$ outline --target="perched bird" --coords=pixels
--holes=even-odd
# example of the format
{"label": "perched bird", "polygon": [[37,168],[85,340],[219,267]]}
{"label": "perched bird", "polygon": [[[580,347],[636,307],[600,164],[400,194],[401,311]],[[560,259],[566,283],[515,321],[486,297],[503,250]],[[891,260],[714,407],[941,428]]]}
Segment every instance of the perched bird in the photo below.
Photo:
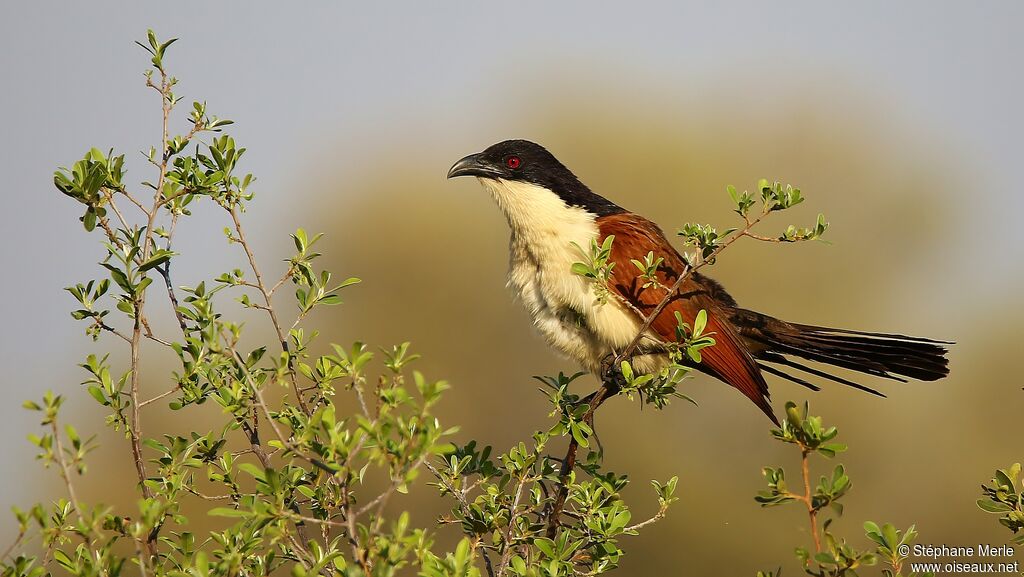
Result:
{"label": "perched bird", "polygon": [[[457,161],[446,177],[473,176],[488,190],[504,214],[511,229],[509,283],[550,345],[597,375],[601,374],[603,361],[629,345],[649,316],[683,272],[686,264],[656,224],[591,191],[544,147],[526,140],[507,140]],[[707,311],[707,332],[713,332],[716,344],[701,351],[701,362],[694,367],[738,389],[777,425],[763,371],[818,391],[817,385],[776,368],[780,365],[881,396],[879,391],[795,361],[794,357],[900,381],[907,377],[931,382],[948,375],[945,342],[901,335],[838,329],[787,322],[739,306],[717,281],[695,271],[652,323],[644,343],[666,343],[676,339],[676,311],[690,325],[701,309]],[[583,252],[596,239],[599,244],[614,234],[609,262],[615,263],[608,286],[614,298],[596,299],[594,281],[572,272],[572,264],[585,260]],[[665,348],[644,344],[632,360],[635,372],[656,372],[667,363]],[[649,251],[664,259],[657,272],[658,284],[647,283],[631,259],[642,261]]]}

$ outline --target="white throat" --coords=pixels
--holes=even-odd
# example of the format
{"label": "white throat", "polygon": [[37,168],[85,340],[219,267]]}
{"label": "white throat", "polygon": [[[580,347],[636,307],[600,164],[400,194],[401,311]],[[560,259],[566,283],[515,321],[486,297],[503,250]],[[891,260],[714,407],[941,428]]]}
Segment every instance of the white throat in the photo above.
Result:
{"label": "white throat", "polygon": [[497,179],[479,178],[480,182],[490,193],[508,220],[514,239],[517,237],[529,244],[564,243],[565,247],[550,247],[554,248],[568,248],[574,242],[588,250],[590,240],[596,238],[598,233],[594,215],[581,208],[570,206],[555,193],[541,186],[525,182]]}

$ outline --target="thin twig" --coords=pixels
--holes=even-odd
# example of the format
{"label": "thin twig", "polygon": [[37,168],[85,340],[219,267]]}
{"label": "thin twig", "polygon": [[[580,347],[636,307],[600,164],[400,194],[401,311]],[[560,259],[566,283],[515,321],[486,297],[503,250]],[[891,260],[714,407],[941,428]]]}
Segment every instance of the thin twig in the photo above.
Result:
{"label": "thin twig", "polygon": [[288,342],[281,325],[273,308],[271,296],[267,289],[254,255],[247,241],[236,207],[232,205],[228,210],[234,224],[238,242],[242,247],[248,259],[251,269],[256,277],[257,287],[263,296],[267,310],[279,340],[283,352],[288,354],[289,378],[296,395],[299,406],[306,415],[311,414],[298,390],[298,385],[292,369],[293,362],[290,353]]}
{"label": "thin twig", "polygon": [[[427,469],[434,475],[447,491],[455,497],[459,504],[460,509],[464,515],[468,515],[470,511],[470,505],[466,496],[465,492],[459,492],[451,485],[440,471],[429,461],[424,462]],[[496,577],[496,575],[490,559],[485,548],[480,548],[485,561],[485,566],[489,577]]]}
{"label": "thin twig", "polygon": [[280,279],[276,282],[274,286],[270,289],[268,294],[272,297],[275,292],[289,279],[293,276],[294,272],[294,267],[289,267],[289,268]]}
{"label": "thin twig", "polygon": [[[259,387],[253,378],[245,361],[229,339],[222,334],[229,351],[245,378],[246,382],[252,391],[257,404],[270,424],[272,429],[283,447],[318,468],[332,475],[336,473],[319,459],[308,456],[286,438],[276,422],[272,417]],[[253,411],[254,421],[252,425],[242,419],[241,423],[242,427],[249,437],[251,448],[265,468],[270,468],[269,456],[265,452],[260,441],[255,419],[255,407]],[[294,547],[301,552],[305,552],[304,544],[308,541],[301,526],[296,524],[296,531],[303,543],[298,542],[289,535]]]}
{"label": "thin twig", "polygon": [[18,536],[14,540],[3,552],[0,556],[0,562],[5,561],[12,553],[24,539],[27,534],[27,530],[20,530]]}
{"label": "thin twig", "polygon": [[485,567],[487,571],[489,577],[496,577],[494,569],[490,558],[487,552],[486,547],[480,546],[479,548],[485,563]]}
{"label": "thin twig", "polygon": [[141,577],[147,577],[145,556],[142,549],[139,545],[139,541],[136,539],[136,554],[138,559],[140,574]]}
{"label": "thin twig", "polygon": [[504,546],[497,570],[497,576],[500,577],[504,575],[512,556],[514,550],[511,543],[512,539],[512,534],[515,527],[516,512],[518,509],[524,486],[526,482],[526,477],[525,475],[518,480],[516,487],[512,505],[510,511],[508,524],[504,536]]}
{"label": "thin twig", "polygon": [[145,214],[148,214],[148,210],[144,206],[144,205],[133,196],[125,189],[123,189],[116,191],[123,195],[141,211]]}
{"label": "thin twig", "polygon": [[98,216],[97,221],[103,229],[108,239],[112,245],[116,246],[120,244],[114,231],[110,226],[109,220],[104,216]]}
{"label": "thin twig", "polygon": [[755,234],[750,232],[747,232],[743,235],[756,240],[765,242],[769,242],[780,243],[784,240],[776,237],[769,237]]}
{"label": "thin twig", "polygon": [[140,402],[139,407],[144,407],[152,403],[160,400],[174,394],[180,390],[180,386],[175,386],[175,387],[156,396],[147,400]]}
{"label": "thin twig", "polygon": [[302,557],[302,555],[311,556],[310,554],[302,544],[298,542],[292,534],[286,533],[287,537],[293,548],[298,554],[296,558],[308,572],[312,564],[310,561]]}
{"label": "thin twig", "polygon": [[[132,408],[130,433],[133,456],[143,495],[147,498],[153,498],[153,492],[146,483],[148,476],[144,459],[142,455],[142,442],[141,421],[139,397],[140,381],[139,377],[142,328],[144,320],[144,309],[146,292],[142,292],[136,299],[134,310],[135,321],[131,341],[131,362],[130,395]],[[146,212],[147,222],[143,243],[141,261],[145,262],[149,259],[152,242],[153,228],[167,174],[169,156],[168,151],[168,124],[173,102],[169,96],[170,82],[165,71],[161,70],[161,80],[159,88],[147,79],[147,83],[158,91],[161,97],[162,120],[161,131],[161,149],[162,161],[159,168],[159,175],[154,195],[153,208]],[[153,541],[155,536],[148,543],[150,557],[156,553]]]}
{"label": "thin twig", "polygon": [[657,522],[665,517],[668,507],[666,503],[660,506],[659,510],[655,515],[648,519],[639,523],[629,526],[624,529],[624,532],[629,533],[635,532],[642,528]]}
{"label": "thin twig", "polygon": [[809,451],[805,448],[801,447],[801,468],[804,487],[804,494],[802,499],[807,507],[810,527],[815,546],[816,552],[821,552],[822,548],[817,526],[817,511],[814,507],[810,483],[809,460]]}
{"label": "thin twig", "polygon": [[365,548],[361,546],[356,537],[357,536],[356,517],[350,512],[351,502],[351,496],[348,489],[348,485],[346,484],[341,486],[343,503],[342,510],[344,514],[346,526],[354,560],[358,563],[366,575],[372,575],[372,563],[366,554],[367,552]]}
{"label": "thin twig", "polygon": [[345,523],[328,519],[320,519],[287,511],[282,514],[292,520],[338,528],[347,529],[347,524]]}
{"label": "thin twig", "polygon": [[205,500],[212,501],[229,500],[233,499],[233,495],[207,495],[200,492],[191,487],[184,487],[187,491],[200,498]]}
{"label": "thin twig", "polygon": [[84,523],[84,513],[79,502],[75,488],[71,478],[70,468],[65,459],[65,451],[56,419],[55,418],[50,421],[51,429],[55,444],[54,451],[59,468],[61,477],[67,489],[72,506],[80,520]]}
{"label": "thin twig", "polygon": [[167,347],[171,347],[174,346],[170,342],[155,336],[155,335],[150,332],[146,333],[148,334],[144,334],[144,337],[152,341]]}
{"label": "thin twig", "polygon": [[231,343],[227,340],[226,345],[237,365],[242,372],[247,384],[253,393],[255,401],[273,430],[275,435],[284,448],[318,468],[332,475],[336,472],[318,459],[307,455],[299,448],[290,442],[272,417],[261,391],[252,376],[244,360]]}
{"label": "thin twig", "polygon": [[[103,187],[102,191],[108,202],[108,204],[114,212],[122,226],[126,231],[130,228],[125,218],[117,206],[114,200],[112,191]],[[143,212],[147,212],[144,209]]]}
{"label": "thin twig", "polygon": [[131,339],[116,329],[112,327],[97,319],[96,322],[101,329],[111,333],[115,335],[120,338],[126,342],[130,343]]}
{"label": "thin twig", "polygon": [[263,449],[258,430],[258,428],[255,424],[256,416],[256,407],[253,407],[253,415],[254,423],[250,423],[240,418],[239,422],[250,443],[251,451],[257,458],[265,469],[270,468],[271,464],[269,457]]}
{"label": "thin twig", "polygon": [[[548,516],[547,530],[546,534],[549,539],[553,539],[556,535],[562,513],[568,493],[568,485],[570,476],[576,464],[579,445],[574,436],[570,436],[569,445],[559,473],[559,479],[555,501]],[[593,393],[584,400],[589,406],[583,417],[583,422],[592,427],[594,413],[601,404],[608,398],[618,393],[618,386],[614,381],[609,373],[602,379],[602,387]]]}
{"label": "thin twig", "polygon": [[[156,267],[156,269],[163,278],[172,307],[174,313],[183,337],[188,337],[188,330],[184,316],[180,309],[179,305],[171,279],[170,269],[171,267],[171,261],[169,258],[163,267]],[[172,213],[170,229],[167,236],[166,250],[171,251],[172,241],[179,215],[177,212]]]}
{"label": "thin twig", "polygon": [[392,482],[386,490],[364,505],[360,509],[355,512],[356,519],[368,512],[376,506],[385,504],[387,500],[404,482],[404,478],[409,472],[418,468],[426,462],[428,455],[424,455],[411,464],[402,471],[400,475],[396,475]]}

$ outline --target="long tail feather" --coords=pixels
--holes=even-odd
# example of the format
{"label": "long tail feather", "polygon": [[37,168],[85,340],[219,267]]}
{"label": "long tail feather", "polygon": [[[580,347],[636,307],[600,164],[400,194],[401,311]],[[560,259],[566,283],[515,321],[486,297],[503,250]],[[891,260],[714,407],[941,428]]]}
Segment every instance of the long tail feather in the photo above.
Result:
{"label": "long tail feather", "polygon": [[[779,355],[772,353],[763,353],[761,356],[762,360],[791,367],[819,377],[825,378],[880,397],[886,397],[883,393],[871,388],[838,376],[830,374],[796,362]],[[797,382],[792,376],[783,373],[781,376],[790,380]],[[895,379],[904,382],[906,382],[902,379]]]}
{"label": "long tail feather", "polygon": [[[750,310],[736,309],[732,320],[740,329],[741,336],[746,339],[755,358],[760,361],[790,367],[818,377],[824,378],[880,396],[884,396],[878,391],[836,375],[797,362],[788,357],[796,357],[903,382],[908,378],[926,381],[938,380],[949,374],[948,360],[945,355],[950,342],[896,334],[859,331],[789,323]],[[767,371],[807,387],[806,381],[775,369]]]}
{"label": "long tail feather", "polygon": [[821,390],[820,387],[804,379],[784,372],[772,366],[761,363],[757,363],[758,367],[764,372],[778,376],[805,387],[816,392]]}

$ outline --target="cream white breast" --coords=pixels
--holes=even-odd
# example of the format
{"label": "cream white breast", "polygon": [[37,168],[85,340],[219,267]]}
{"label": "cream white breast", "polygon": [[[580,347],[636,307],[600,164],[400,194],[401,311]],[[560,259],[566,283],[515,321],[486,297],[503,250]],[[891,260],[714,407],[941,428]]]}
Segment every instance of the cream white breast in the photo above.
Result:
{"label": "cream white breast", "polygon": [[578,207],[569,206],[558,196],[549,190],[526,182],[481,178],[481,182],[491,194],[506,217],[511,228],[509,286],[525,306],[538,330],[551,345],[592,372],[598,371],[605,356],[626,346],[639,330],[640,322],[635,313],[613,298],[600,304],[595,296],[593,282],[570,271],[573,263],[587,260],[579,247],[586,251],[600,233],[594,215]]}

